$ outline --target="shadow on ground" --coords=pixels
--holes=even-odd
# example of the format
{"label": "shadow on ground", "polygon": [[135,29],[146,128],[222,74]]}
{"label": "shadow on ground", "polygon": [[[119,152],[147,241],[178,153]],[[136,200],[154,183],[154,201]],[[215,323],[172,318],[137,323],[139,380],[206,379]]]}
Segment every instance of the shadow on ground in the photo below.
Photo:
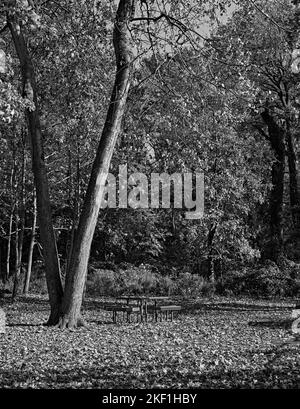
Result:
{"label": "shadow on ground", "polygon": [[299,388],[300,367],[273,368],[267,367],[260,370],[224,370],[225,368],[216,369],[205,371],[201,375],[190,372],[183,374],[177,371],[176,367],[171,371],[164,375],[155,373],[146,372],[136,377],[130,369],[124,372],[117,364],[113,365],[108,369],[95,366],[90,367],[80,366],[70,369],[61,369],[55,370],[51,369],[45,374],[41,375],[27,368],[26,362],[23,362],[18,370],[4,370],[0,369],[0,387],[19,388],[49,388],[53,389],[62,388],[111,388],[116,389],[121,388],[151,388],[160,385],[167,388],[177,387],[208,388],[214,389],[218,388],[222,389],[231,388],[292,388]]}
{"label": "shadow on ground", "polygon": [[206,303],[201,301],[193,303],[187,302],[183,302],[183,306],[185,310],[191,312],[194,310],[202,310],[209,311],[211,310],[220,311],[275,311],[291,310],[295,307],[282,305],[283,306],[275,306],[247,304],[226,302],[214,303]]}
{"label": "shadow on ground", "polygon": [[290,330],[293,321],[292,317],[291,319],[283,319],[285,320],[279,319],[275,320],[255,321],[249,321],[248,324],[249,326],[265,328],[280,329]]}

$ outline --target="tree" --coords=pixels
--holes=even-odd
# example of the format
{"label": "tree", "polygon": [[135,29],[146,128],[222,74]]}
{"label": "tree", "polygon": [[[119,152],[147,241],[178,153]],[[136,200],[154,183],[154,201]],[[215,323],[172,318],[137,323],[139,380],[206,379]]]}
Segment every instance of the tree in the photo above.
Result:
{"label": "tree", "polygon": [[285,155],[284,132],[277,124],[274,119],[267,109],[262,113],[262,117],[267,126],[270,144],[275,155],[275,160],[272,166],[272,187],[270,201],[270,208],[269,212],[270,222],[270,238],[265,245],[264,257],[276,262],[279,260],[282,255],[283,249],[283,203],[284,183]]}
{"label": "tree", "polygon": [[130,84],[133,60],[130,45],[130,34],[129,30],[130,22],[134,15],[135,5],[135,1],[131,0],[120,0],[116,15],[113,38],[116,60],[116,76],[111,98],[110,104],[93,166],[76,233],[66,277],[65,292],[62,307],[62,316],[60,322],[60,327],[63,328],[67,327],[72,328],[82,323],[80,316],[80,312],[89,256],[90,252],[91,244],[97,220],[109,167],[115,144],[120,131],[121,122],[123,117]]}
{"label": "tree", "polygon": [[31,144],[32,160],[32,165],[37,195],[37,206],[39,226],[45,261],[47,285],[48,289],[51,311],[48,323],[50,325],[57,323],[60,315],[60,309],[63,292],[56,243],[52,222],[52,218],[47,175],[44,157],[44,153],[38,105],[37,91],[34,68],[31,59],[22,30],[22,23],[18,18],[17,12],[13,9],[9,8],[7,12],[7,23],[11,33],[20,63],[22,79],[23,96],[30,100],[34,107],[26,108],[26,114],[28,125],[28,132]]}
{"label": "tree", "polygon": [[[269,143],[274,155],[274,162],[272,166],[272,181],[273,187],[270,193],[269,212],[268,216],[269,224],[269,239],[265,241],[262,251],[265,256],[277,262],[279,256],[284,249],[285,236],[283,231],[286,209],[283,204],[287,185],[284,183],[285,161],[288,156],[290,210],[292,229],[298,229],[299,209],[299,194],[297,162],[295,147],[297,140],[297,128],[299,124],[298,105],[299,89],[296,78],[291,69],[293,35],[291,30],[294,17],[294,12],[289,1],[271,3],[263,0],[253,3],[245,2],[235,14],[230,22],[219,29],[216,39],[219,50],[216,54],[217,58],[224,61],[222,79],[226,86],[234,82],[245,85],[243,98],[248,102],[245,106],[248,111],[247,127],[251,121],[254,126]],[[268,132],[261,132],[265,126]]]}

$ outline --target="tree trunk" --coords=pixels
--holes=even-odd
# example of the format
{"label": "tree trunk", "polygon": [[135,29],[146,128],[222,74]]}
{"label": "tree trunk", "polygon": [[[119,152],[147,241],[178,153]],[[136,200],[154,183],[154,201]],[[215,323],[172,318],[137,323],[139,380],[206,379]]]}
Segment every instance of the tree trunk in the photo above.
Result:
{"label": "tree trunk", "polygon": [[28,126],[28,132],[31,142],[32,164],[35,184],[37,197],[37,206],[38,218],[41,240],[43,248],[43,256],[45,261],[46,277],[48,291],[51,310],[48,325],[54,325],[58,323],[61,310],[61,306],[63,291],[61,280],[59,262],[55,236],[52,223],[52,218],[47,176],[43,148],[36,87],[34,70],[33,66],[22,31],[21,22],[16,21],[13,15],[8,15],[8,25],[11,32],[15,48],[20,62],[23,84],[23,94],[34,103],[35,109],[26,109],[26,114]]}
{"label": "tree trunk", "polygon": [[19,251],[19,207],[18,199],[16,199],[15,206],[15,269],[14,273],[13,282],[12,301],[14,301],[15,300],[18,283],[18,277],[19,271],[18,273],[19,265],[20,254]]}
{"label": "tree trunk", "polygon": [[[13,302],[18,295],[19,283],[22,267],[23,243],[24,236],[25,222],[25,192],[26,170],[26,163],[25,140],[25,133],[23,130],[22,134],[23,138],[22,143],[23,143],[22,162],[21,186],[20,203],[20,208],[18,205],[18,199],[16,199],[16,253],[15,272],[13,289],[12,296]],[[20,231],[19,228],[19,222],[20,224]]]}
{"label": "tree trunk", "polygon": [[[76,180],[75,193],[73,203],[73,216],[71,232],[70,237],[69,247],[67,255],[67,271],[70,264],[72,253],[75,235],[78,223],[80,212],[80,177],[81,179],[80,170],[80,155],[79,142],[77,137],[77,141],[76,164]],[[71,204],[71,199],[70,202]]]}
{"label": "tree trunk", "polygon": [[208,259],[207,257],[208,265],[208,276],[209,280],[211,283],[215,283],[215,262],[214,255],[213,242],[215,235],[217,227],[218,226],[214,225],[210,228],[208,235],[207,243],[208,251]]}
{"label": "tree trunk", "polygon": [[14,173],[15,175],[15,158],[14,156],[13,163],[13,167],[11,171],[10,185],[10,189],[11,197],[13,197],[13,204],[11,205],[10,214],[9,224],[8,241],[7,245],[6,266],[6,280],[4,281],[8,281],[10,274],[10,264],[11,248],[12,228],[13,222],[14,208],[15,204],[14,201],[15,199],[13,195]]}
{"label": "tree trunk", "polygon": [[65,292],[62,307],[62,315],[60,323],[61,328],[67,327],[72,328],[82,324],[80,313],[85,282],[88,262],[92,240],[97,221],[103,193],[111,159],[116,141],[120,131],[121,123],[124,112],[130,84],[130,77],[132,69],[130,46],[130,39],[129,24],[134,13],[135,0],[120,0],[119,3],[114,26],[113,42],[116,56],[116,75],[110,103],[106,119],[93,165],[91,174],[79,221],[78,228],[75,235],[70,262],[67,272],[66,279]]}
{"label": "tree trunk", "polygon": [[37,216],[36,195],[35,189],[34,188],[33,197],[33,222],[32,226],[30,243],[29,247],[28,262],[25,280],[24,291],[23,291],[25,295],[27,295],[29,291],[29,287],[32,269],[33,252],[35,243],[36,226]]}
{"label": "tree trunk", "polygon": [[300,195],[298,183],[297,166],[297,160],[295,152],[292,133],[291,132],[289,120],[287,119],[286,139],[287,145],[287,151],[289,174],[289,182],[290,198],[290,202],[292,218],[293,225],[296,230],[300,232]]}
{"label": "tree trunk", "polygon": [[266,244],[265,249],[263,254],[263,258],[272,260],[277,263],[279,258],[282,254],[283,248],[283,233],[282,229],[283,215],[283,202],[284,184],[285,154],[284,131],[277,125],[273,117],[269,113],[268,108],[262,113],[262,117],[268,128],[269,139],[273,152],[275,156],[275,160],[272,166],[272,188],[270,198],[269,212],[270,220],[270,237]]}

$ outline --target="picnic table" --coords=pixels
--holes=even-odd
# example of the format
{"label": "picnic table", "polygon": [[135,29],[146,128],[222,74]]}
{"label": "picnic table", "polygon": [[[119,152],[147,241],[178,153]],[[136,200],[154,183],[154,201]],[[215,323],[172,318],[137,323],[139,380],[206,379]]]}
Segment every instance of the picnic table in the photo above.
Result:
{"label": "picnic table", "polygon": [[143,323],[143,321],[147,322],[149,313],[153,314],[155,321],[159,320],[157,319],[159,314],[161,322],[164,314],[167,321],[168,317],[170,317],[171,321],[173,320],[173,315],[174,311],[180,311],[182,306],[176,305],[171,305],[169,304],[161,305],[160,302],[169,300],[169,297],[165,296],[140,296],[126,295],[124,296],[120,296],[116,298],[117,303],[106,304],[105,309],[113,312],[113,322],[116,322],[118,312],[123,312],[123,317],[126,312],[127,314],[127,321],[130,322],[130,318],[132,313],[136,313]]}
{"label": "picnic table", "polygon": [[130,296],[123,296],[117,297],[117,300],[123,301],[127,301],[126,302],[128,306],[131,302],[137,302],[141,312],[141,318],[142,322],[145,315],[145,320],[147,323],[148,315],[148,310],[149,304],[154,303],[154,308],[156,311],[158,301],[168,300],[170,298],[166,296],[132,296],[128,295]]}

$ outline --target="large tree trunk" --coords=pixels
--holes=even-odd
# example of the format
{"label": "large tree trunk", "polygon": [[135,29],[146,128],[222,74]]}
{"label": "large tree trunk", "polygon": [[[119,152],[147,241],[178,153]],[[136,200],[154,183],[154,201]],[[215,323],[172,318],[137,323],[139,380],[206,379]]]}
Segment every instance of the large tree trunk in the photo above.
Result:
{"label": "large tree trunk", "polygon": [[285,159],[284,131],[279,127],[267,109],[262,113],[262,117],[268,128],[269,139],[273,152],[275,156],[275,160],[272,166],[272,188],[270,198],[269,214],[270,218],[270,237],[266,244],[263,256],[265,259],[267,258],[277,263],[279,258],[282,254],[283,246],[283,233],[282,229],[283,215],[283,203],[284,181]]}
{"label": "large tree trunk", "polygon": [[38,218],[41,240],[43,248],[43,255],[45,262],[46,276],[51,312],[47,325],[54,325],[58,323],[61,310],[61,304],[63,293],[55,235],[53,230],[51,208],[49,195],[48,182],[43,149],[42,138],[37,99],[37,94],[34,69],[22,31],[21,22],[16,21],[13,15],[8,15],[8,25],[11,32],[15,48],[20,62],[23,84],[23,94],[35,104],[35,110],[27,109],[26,114],[28,125],[28,132],[31,142],[32,164],[37,196],[37,204]]}
{"label": "large tree trunk", "polygon": [[73,244],[71,257],[66,276],[66,280],[65,291],[62,308],[62,315],[60,323],[61,328],[67,327],[72,328],[82,324],[80,313],[90,250],[108,172],[111,159],[117,138],[120,131],[121,122],[124,112],[130,84],[130,77],[132,69],[132,65],[130,47],[130,41],[129,24],[134,13],[135,0],[120,0],[119,3],[114,26],[113,42],[116,56],[116,75],[110,103],[107,115],[92,170],[78,225]]}

